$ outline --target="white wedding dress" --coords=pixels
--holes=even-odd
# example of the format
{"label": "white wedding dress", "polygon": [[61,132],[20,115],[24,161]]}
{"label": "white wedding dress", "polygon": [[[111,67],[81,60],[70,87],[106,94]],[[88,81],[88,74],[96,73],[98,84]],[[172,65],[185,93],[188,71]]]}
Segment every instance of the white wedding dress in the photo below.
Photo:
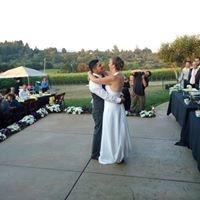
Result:
{"label": "white wedding dress", "polygon": [[[108,164],[119,163],[124,159],[129,156],[132,150],[131,138],[130,137],[128,123],[126,117],[124,106],[123,104],[117,104],[106,101],[105,100],[104,106],[103,121],[102,134],[101,147],[100,152],[99,163],[104,164]],[[120,97],[121,93],[122,92],[116,92],[112,91],[110,87],[106,85],[106,89],[108,93],[115,96]]]}

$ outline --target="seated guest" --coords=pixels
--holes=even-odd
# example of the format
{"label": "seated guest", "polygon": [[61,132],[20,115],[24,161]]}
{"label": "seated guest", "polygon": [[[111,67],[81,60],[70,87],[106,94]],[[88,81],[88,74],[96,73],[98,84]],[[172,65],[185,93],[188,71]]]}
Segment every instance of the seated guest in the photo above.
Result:
{"label": "seated guest", "polygon": [[15,88],[13,87],[10,88],[10,93],[15,94]]}
{"label": "seated guest", "polygon": [[25,83],[22,87],[22,88],[19,93],[19,98],[20,98],[24,100],[25,100],[29,99],[30,93],[27,88],[26,84]]}
{"label": "seated guest", "polygon": [[9,107],[10,111],[16,111],[11,113],[16,116],[13,117],[15,118],[13,119],[18,120],[21,118],[23,110],[24,110],[22,104],[18,102],[15,98],[16,97],[15,94],[9,93],[7,96],[7,100],[9,104]]}
{"label": "seated guest", "polygon": [[10,108],[14,108],[21,109],[22,107],[22,106],[16,99],[16,98],[15,94],[9,93],[7,96],[7,100],[10,106]]}
{"label": "seated guest", "polygon": [[47,91],[49,88],[49,83],[47,77],[44,77],[41,83],[41,88],[43,93]]}
{"label": "seated guest", "polygon": [[10,106],[8,101],[4,98],[2,94],[0,94],[0,110],[4,113],[8,113],[9,111]]}
{"label": "seated guest", "polygon": [[39,93],[41,87],[41,83],[38,81],[36,81],[34,87],[34,91],[36,94],[40,94]]}
{"label": "seated guest", "polygon": [[2,94],[0,94],[0,127],[2,128],[7,126],[11,117],[9,108],[10,108],[8,101],[4,98]]}

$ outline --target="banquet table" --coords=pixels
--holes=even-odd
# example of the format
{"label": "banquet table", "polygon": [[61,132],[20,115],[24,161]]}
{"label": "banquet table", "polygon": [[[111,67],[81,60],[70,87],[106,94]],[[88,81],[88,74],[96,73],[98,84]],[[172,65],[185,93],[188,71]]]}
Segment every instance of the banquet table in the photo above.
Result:
{"label": "banquet table", "polygon": [[190,111],[196,110],[198,107],[198,105],[194,103],[190,102],[189,105],[186,105],[184,101],[184,98],[188,97],[181,91],[182,92],[173,91],[171,95],[170,94],[170,99],[168,107],[167,114],[168,116],[171,112],[174,115],[177,121],[180,125],[182,128],[185,125],[187,117]]}
{"label": "banquet table", "polygon": [[191,102],[187,105],[185,103],[183,99],[187,97],[183,92],[173,91],[171,94],[167,112],[167,116],[171,113],[174,115],[178,123],[180,124],[181,128],[180,141],[175,144],[181,146],[186,146],[192,150],[193,157],[197,160],[198,166],[199,172],[200,170],[200,129],[199,131],[200,125],[200,118],[196,117],[195,112],[195,110],[197,110],[199,106],[195,103]]}
{"label": "banquet table", "polygon": [[182,129],[181,133],[184,137],[184,141],[183,141],[185,145],[189,147],[192,151],[193,157],[197,160],[199,172],[200,170],[200,117],[198,117],[195,115],[195,111],[191,111],[188,116],[186,120],[185,126]]}

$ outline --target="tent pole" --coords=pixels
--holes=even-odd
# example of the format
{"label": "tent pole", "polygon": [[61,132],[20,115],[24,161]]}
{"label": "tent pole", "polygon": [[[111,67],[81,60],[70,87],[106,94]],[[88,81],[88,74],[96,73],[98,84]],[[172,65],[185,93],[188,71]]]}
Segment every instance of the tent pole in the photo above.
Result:
{"label": "tent pole", "polygon": [[28,86],[30,82],[29,80],[29,77],[27,77],[28,81]]}

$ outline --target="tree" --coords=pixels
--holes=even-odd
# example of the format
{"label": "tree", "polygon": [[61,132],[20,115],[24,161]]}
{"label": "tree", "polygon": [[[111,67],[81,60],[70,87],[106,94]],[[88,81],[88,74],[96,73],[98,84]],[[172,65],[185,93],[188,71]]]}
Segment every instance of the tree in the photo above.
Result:
{"label": "tree", "polygon": [[159,57],[165,61],[165,62],[177,64],[176,65],[180,67],[184,60],[189,59],[195,59],[193,58],[200,55],[200,35],[194,35],[190,36],[184,35],[186,36],[179,37],[173,42],[171,44],[169,43],[162,44],[160,49],[158,53]]}

